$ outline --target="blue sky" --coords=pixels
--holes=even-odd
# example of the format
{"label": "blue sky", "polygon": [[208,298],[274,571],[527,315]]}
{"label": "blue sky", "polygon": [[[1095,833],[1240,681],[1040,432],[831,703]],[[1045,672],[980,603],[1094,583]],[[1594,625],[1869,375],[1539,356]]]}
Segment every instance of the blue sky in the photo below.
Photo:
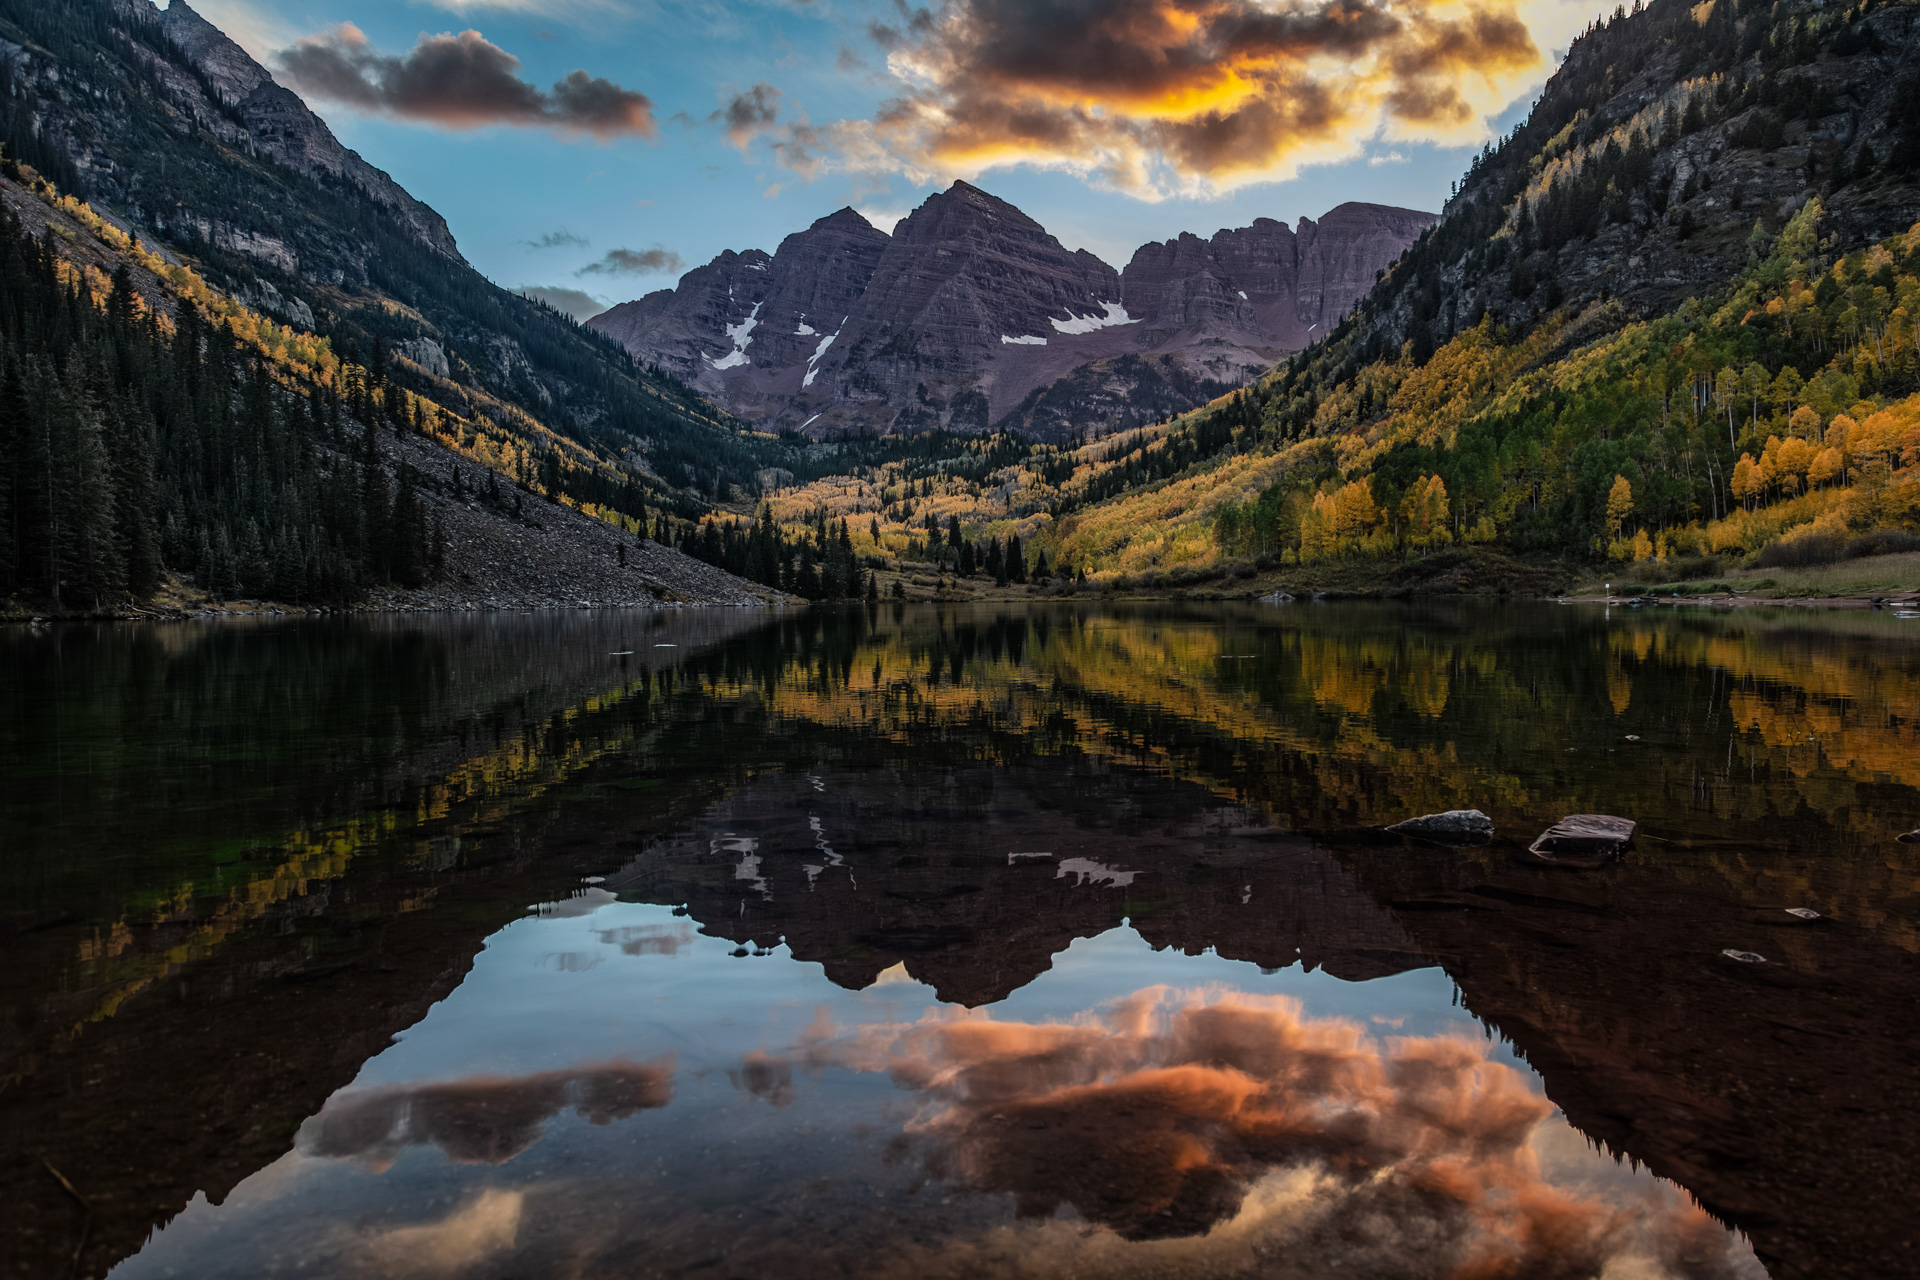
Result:
{"label": "blue sky", "polygon": [[[1139,243],[1272,217],[1292,222],[1352,199],[1436,210],[1482,140],[1520,117],[1567,43],[1597,8],[1570,0],[1135,0],[945,0],[922,9],[894,0],[203,0],[195,6],[304,96],[347,143],[446,216],[467,258],[501,285],[573,287],[614,303],[663,286],[726,248],[773,250],[782,236],[848,204],[883,227],[958,176],[1013,202],[1064,241],[1122,267]],[[532,107],[454,117],[401,82],[419,71],[408,52],[454,49],[447,36],[478,31],[459,48],[484,53],[525,83]],[[552,87],[577,69],[622,91],[617,122],[575,126]],[[1379,37],[1356,54],[1350,32],[1364,21]],[[759,84],[760,96],[743,98],[730,136],[724,107]],[[1326,43],[1327,15],[1337,9],[1343,43]],[[334,83],[314,73],[312,58],[331,59]]]}

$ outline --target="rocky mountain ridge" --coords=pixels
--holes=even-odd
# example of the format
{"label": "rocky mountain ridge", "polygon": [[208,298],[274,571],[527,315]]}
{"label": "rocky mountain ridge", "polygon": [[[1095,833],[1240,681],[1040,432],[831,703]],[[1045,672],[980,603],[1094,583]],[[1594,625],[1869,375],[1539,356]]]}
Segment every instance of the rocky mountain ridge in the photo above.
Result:
{"label": "rocky mountain ridge", "polygon": [[[188,57],[219,94],[222,104],[239,116],[239,122],[220,112],[201,113],[200,124],[234,140],[250,139],[280,163],[308,177],[345,182],[379,205],[410,231],[422,245],[464,263],[444,218],[408,193],[388,175],[342,144],[296,95],[278,84],[252,57],[183,0],[174,0],[159,15],[161,29]],[[145,6],[144,0],[118,0],[122,11],[133,17]]]}
{"label": "rocky mountain ridge", "polygon": [[1011,425],[1046,439],[1100,433],[1191,407],[1257,375],[1337,322],[1389,264],[1433,222],[1432,214],[1352,203],[1291,229],[1276,221],[1143,246],[1121,272],[1084,250],[1071,251],[1014,206],[962,181],[931,197],[887,235],[845,208],[786,238],[775,253],[728,251],[667,289],[619,306],[589,322],[647,364],[657,365],[762,426],[818,434],[904,432],[936,428],[975,432]]}

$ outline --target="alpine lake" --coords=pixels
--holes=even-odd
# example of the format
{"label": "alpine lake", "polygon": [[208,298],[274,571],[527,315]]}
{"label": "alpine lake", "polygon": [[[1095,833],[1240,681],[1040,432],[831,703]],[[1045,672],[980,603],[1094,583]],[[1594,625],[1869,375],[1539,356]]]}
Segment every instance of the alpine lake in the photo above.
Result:
{"label": "alpine lake", "polygon": [[[603,611],[9,629],[0,647],[0,1277],[546,1277],[978,1277],[1807,1278],[1920,1276],[1920,845],[1898,839],[1920,826],[1920,623],[1883,613],[1488,604],[1307,602]],[[1530,848],[1557,821],[1586,813],[1636,824],[1618,854],[1559,858]],[[1483,811],[1493,838],[1455,843],[1383,830],[1419,814]]]}

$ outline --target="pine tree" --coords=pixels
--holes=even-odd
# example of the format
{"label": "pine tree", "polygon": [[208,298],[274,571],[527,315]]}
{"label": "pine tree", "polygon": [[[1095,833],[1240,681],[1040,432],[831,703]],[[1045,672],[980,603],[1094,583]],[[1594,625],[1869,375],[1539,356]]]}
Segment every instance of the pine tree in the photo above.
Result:
{"label": "pine tree", "polygon": [[403,462],[400,468],[400,480],[387,522],[388,549],[386,556],[391,580],[406,589],[415,589],[424,584],[427,575],[429,535],[425,515],[416,493],[413,467]]}
{"label": "pine tree", "polygon": [[89,604],[96,610],[118,595],[122,577],[114,553],[114,491],[111,460],[106,444],[104,424],[90,393],[84,358],[76,358],[48,407],[53,473],[49,480],[54,508],[54,560],[52,594],[56,604]]}

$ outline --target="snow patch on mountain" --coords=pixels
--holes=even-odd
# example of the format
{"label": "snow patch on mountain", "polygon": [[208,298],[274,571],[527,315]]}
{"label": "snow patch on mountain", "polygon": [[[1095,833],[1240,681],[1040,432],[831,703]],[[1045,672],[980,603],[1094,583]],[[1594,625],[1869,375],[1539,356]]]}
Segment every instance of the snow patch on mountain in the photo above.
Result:
{"label": "snow patch on mountain", "polygon": [[758,315],[764,303],[756,303],[749,315],[737,324],[724,327],[725,331],[733,345],[733,351],[718,360],[708,357],[708,363],[717,370],[725,370],[746,364],[750,360],[745,351],[752,341],[751,333],[758,323]]}
{"label": "snow patch on mountain", "polygon": [[1070,314],[1067,320],[1050,318],[1050,323],[1059,333],[1073,335],[1089,333],[1103,328],[1138,323],[1140,318],[1130,316],[1121,303],[1103,301],[1099,303],[1106,314],[1099,316],[1077,316]]}

